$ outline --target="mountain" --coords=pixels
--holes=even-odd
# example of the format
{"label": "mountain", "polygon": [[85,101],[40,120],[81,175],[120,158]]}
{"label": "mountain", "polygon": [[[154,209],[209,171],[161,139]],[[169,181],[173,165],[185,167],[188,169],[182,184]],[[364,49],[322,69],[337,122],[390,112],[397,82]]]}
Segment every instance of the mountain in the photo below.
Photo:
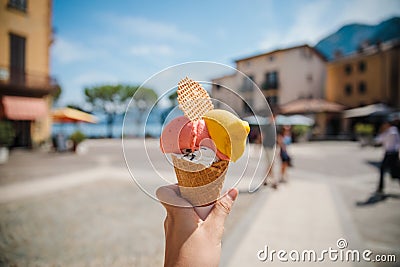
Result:
{"label": "mountain", "polygon": [[336,32],[319,41],[315,47],[319,51],[331,61],[334,57],[335,53],[340,52],[343,56],[357,51],[364,44],[372,45],[377,43],[400,38],[400,17],[394,17],[384,21],[376,25],[352,24],[345,25]]}

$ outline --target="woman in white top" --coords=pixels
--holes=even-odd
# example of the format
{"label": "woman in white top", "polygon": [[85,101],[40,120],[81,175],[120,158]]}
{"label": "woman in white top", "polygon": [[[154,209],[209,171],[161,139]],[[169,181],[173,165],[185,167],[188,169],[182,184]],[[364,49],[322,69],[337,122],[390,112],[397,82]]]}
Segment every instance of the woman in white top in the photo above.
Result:
{"label": "woman in white top", "polygon": [[399,133],[397,127],[393,125],[389,122],[385,122],[381,127],[381,132],[376,139],[377,142],[382,144],[385,150],[385,154],[380,167],[380,179],[377,191],[378,193],[382,193],[384,188],[384,175],[387,169],[392,170],[392,168],[395,168],[396,164],[399,159],[400,139]]}

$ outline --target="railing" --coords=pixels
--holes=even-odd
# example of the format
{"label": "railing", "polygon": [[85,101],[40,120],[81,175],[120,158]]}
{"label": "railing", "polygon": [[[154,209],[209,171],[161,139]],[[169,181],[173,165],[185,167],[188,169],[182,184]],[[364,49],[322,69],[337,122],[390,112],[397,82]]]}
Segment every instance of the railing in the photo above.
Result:
{"label": "railing", "polygon": [[49,89],[58,86],[56,79],[48,75],[42,73],[36,72],[23,72],[23,71],[11,68],[0,66],[0,84],[11,86],[27,88]]}
{"label": "railing", "polygon": [[264,82],[261,87],[262,87],[263,90],[268,90],[279,89],[279,85],[278,81],[273,82],[269,81],[264,81]]}

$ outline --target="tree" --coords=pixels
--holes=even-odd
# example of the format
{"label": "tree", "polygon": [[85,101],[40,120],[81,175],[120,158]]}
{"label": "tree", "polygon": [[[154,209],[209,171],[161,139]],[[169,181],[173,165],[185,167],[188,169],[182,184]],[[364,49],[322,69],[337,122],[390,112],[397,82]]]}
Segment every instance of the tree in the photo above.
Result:
{"label": "tree", "polygon": [[168,98],[170,102],[171,106],[175,106],[177,103],[177,101],[178,95],[176,90],[175,92],[170,94],[168,97]]}
{"label": "tree", "polygon": [[85,109],[79,105],[71,103],[72,104],[69,104],[65,105],[69,108],[75,109],[83,112],[90,113],[91,113],[91,112]]}
{"label": "tree", "polygon": [[60,85],[57,84],[54,89],[53,89],[51,94],[53,97],[53,103],[57,102],[59,99],[62,93],[62,89]]}
{"label": "tree", "polygon": [[175,91],[169,95],[168,98],[170,102],[170,106],[164,110],[161,114],[160,120],[161,124],[164,124],[167,118],[170,113],[178,103],[177,98],[178,96],[177,91]]}
{"label": "tree", "polygon": [[91,106],[93,111],[100,111],[107,115],[108,135],[112,139],[112,129],[116,116],[124,113],[129,102],[132,97],[132,104],[137,107],[140,113],[143,113],[150,105],[156,101],[158,96],[152,89],[135,86],[125,85],[117,84],[119,85],[105,85],[88,87],[84,89],[86,101]]}

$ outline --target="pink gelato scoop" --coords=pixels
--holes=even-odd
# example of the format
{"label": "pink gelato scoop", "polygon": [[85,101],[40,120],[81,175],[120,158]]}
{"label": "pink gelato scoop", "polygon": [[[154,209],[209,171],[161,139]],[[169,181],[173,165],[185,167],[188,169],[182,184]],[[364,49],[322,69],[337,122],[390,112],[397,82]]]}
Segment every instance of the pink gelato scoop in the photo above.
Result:
{"label": "pink gelato scoop", "polygon": [[[178,154],[182,153],[182,150],[187,149],[195,150],[199,148],[200,145],[208,147],[216,151],[215,145],[212,141],[209,134],[204,120],[200,120],[192,122],[186,116],[181,116],[174,119],[165,126],[162,132],[160,139],[160,146],[163,153],[174,153]],[[225,160],[229,160],[228,157],[217,150],[217,156],[221,159]]]}

